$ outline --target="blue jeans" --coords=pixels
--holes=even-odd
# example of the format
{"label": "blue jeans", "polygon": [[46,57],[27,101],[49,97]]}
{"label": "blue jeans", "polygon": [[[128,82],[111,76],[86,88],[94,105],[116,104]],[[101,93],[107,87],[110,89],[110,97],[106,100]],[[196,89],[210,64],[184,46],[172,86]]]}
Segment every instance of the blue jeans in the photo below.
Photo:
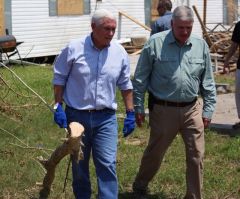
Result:
{"label": "blue jeans", "polygon": [[66,112],[68,123],[75,121],[81,123],[85,128],[83,140],[84,145],[83,149],[84,159],[79,161],[78,165],[73,159],[72,164],[73,184],[72,182],[73,190],[74,194],[77,199],[91,199],[91,185],[89,171],[89,163],[91,152],[92,152],[93,161],[95,166],[97,179],[98,189],[98,199],[118,199],[118,183],[116,171],[117,138],[118,138],[117,122],[116,115],[114,110],[106,109],[101,111],[91,112],[85,111],[81,111],[68,107],[67,106]]}

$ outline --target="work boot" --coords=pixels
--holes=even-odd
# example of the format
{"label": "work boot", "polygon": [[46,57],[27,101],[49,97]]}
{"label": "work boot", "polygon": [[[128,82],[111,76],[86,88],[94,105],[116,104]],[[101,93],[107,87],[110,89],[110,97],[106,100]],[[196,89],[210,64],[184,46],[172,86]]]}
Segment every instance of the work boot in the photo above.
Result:
{"label": "work boot", "polygon": [[147,196],[148,192],[149,192],[147,187],[143,187],[136,185],[136,182],[134,182],[132,186],[133,192],[133,198],[136,199],[147,199]]}

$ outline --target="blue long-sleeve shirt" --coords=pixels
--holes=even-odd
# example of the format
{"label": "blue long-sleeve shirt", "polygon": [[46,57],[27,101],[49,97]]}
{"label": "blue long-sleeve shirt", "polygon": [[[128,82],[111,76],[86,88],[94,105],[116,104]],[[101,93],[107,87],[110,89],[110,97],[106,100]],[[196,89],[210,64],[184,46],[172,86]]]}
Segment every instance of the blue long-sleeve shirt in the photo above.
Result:
{"label": "blue long-sleeve shirt", "polygon": [[200,93],[203,99],[203,117],[211,119],[216,102],[216,91],[211,62],[208,46],[204,40],[192,35],[188,40],[185,45],[181,46],[178,44],[173,35],[172,31],[165,31],[153,35],[145,45],[138,61],[133,80],[135,110],[139,113],[144,113],[144,94],[148,89],[156,98],[168,101],[177,102],[189,102],[194,100]]}
{"label": "blue long-sleeve shirt", "polygon": [[151,28],[152,28],[151,35],[167,30],[171,29],[171,25],[172,13],[171,11],[166,11],[164,15],[158,18],[153,24]]}
{"label": "blue long-sleeve shirt", "polygon": [[108,108],[117,110],[116,93],[117,86],[121,90],[125,90],[132,89],[132,84],[130,78],[130,68],[128,54],[121,45],[114,41],[111,41],[110,45],[101,50],[97,49],[94,45],[90,34],[86,38],[71,41],[62,51],[57,58],[54,67],[54,71],[53,84],[65,86],[63,98],[65,103],[69,106],[79,110],[92,109],[99,109]]}

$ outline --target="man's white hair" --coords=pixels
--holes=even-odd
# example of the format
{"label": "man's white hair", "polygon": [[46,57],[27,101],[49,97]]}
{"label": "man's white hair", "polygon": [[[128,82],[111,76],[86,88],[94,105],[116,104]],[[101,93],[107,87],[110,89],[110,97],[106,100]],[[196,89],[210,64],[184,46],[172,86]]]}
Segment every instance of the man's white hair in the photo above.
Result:
{"label": "man's white hair", "polygon": [[91,22],[91,23],[95,23],[96,25],[100,25],[103,18],[107,18],[112,19],[116,21],[116,19],[114,15],[112,13],[105,9],[98,9],[100,10],[96,10],[92,17]]}
{"label": "man's white hair", "polygon": [[187,6],[179,6],[175,8],[172,15],[172,20],[177,20],[177,19],[185,21],[194,21],[194,17],[193,12],[191,8]]}

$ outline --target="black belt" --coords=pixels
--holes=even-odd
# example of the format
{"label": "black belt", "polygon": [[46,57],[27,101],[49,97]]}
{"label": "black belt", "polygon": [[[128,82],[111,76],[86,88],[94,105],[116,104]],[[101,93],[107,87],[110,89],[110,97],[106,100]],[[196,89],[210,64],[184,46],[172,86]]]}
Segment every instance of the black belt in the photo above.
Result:
{"label": "black belt", "polygon": [[67,106],[67,108],[79,111],[86,112],[90,112],[88,113],[95,112],[99,112],[112,111],[116,111],[114,110],[109,108],[97,109],[90,109],[80,110],[73,108],[69,106]]}
{"label": "black belt", "polygon": [[90,112],[88,113],[95,112],[100,112],[111,111],[115,111],[113,109],[105,108],[103,109],[91,109],[87,110],[89,109],[84,110],[80,110],[78,111]]}
{"label": "black belt", "polygon": [[196,97],[193,101],[189,102],[174,102],[168,101],[157,99],[155,97],[154,102],[156,104],[166,106],[179,107],[183,107],[188,106],[192,104],[197,101],[197,99]]}

